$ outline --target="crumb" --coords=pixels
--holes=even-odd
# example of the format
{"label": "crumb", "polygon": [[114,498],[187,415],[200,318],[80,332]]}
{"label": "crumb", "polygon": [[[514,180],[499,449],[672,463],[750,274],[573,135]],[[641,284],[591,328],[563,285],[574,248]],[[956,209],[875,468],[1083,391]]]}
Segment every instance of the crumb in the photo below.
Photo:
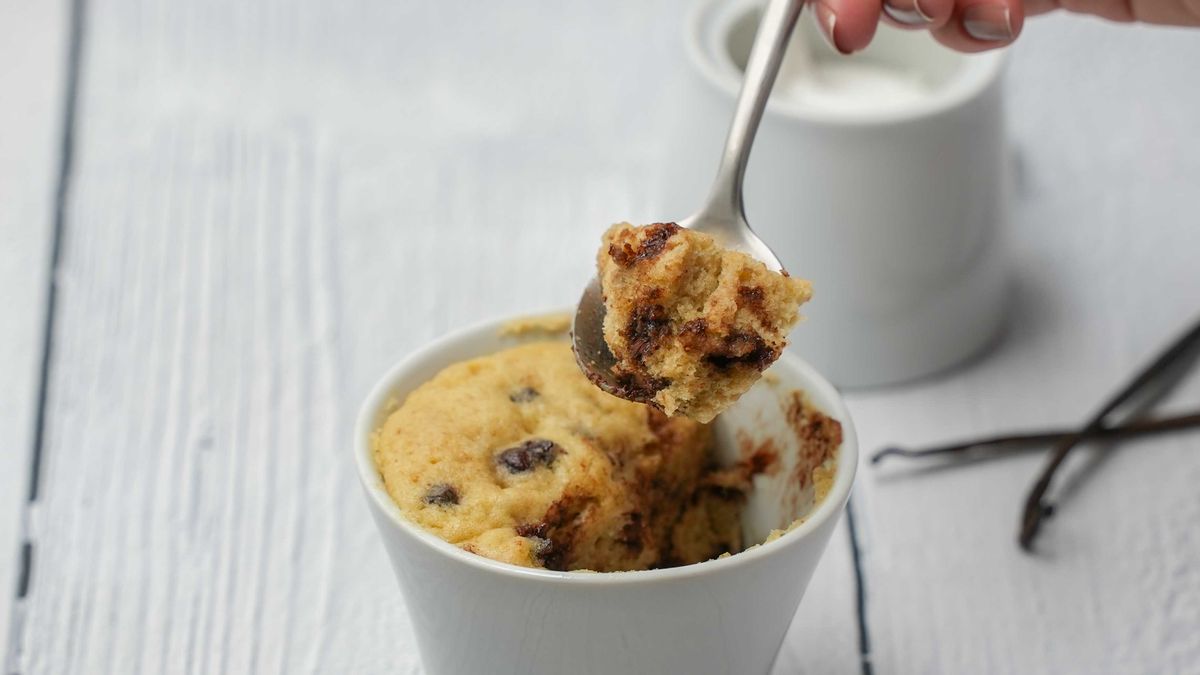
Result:
{"label": "crumb", "polygon": [[533,334],[556,335],[566,334],[570,329],[572,318],[568,313],[553,313],[539,316],[521,318],[505,323],[499,330],[500,336],[521,336]]}

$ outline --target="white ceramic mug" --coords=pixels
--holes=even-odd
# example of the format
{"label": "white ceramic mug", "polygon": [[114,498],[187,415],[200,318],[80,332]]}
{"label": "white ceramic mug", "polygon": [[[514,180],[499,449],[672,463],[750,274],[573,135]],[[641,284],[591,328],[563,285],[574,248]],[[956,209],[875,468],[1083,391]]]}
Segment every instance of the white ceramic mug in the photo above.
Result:
{"label": "white ceramic mug", "polygon": [[[804,308],[808,319],[791,335],[794,346],[840,387],[879,385],[919,377],[958,363],[986,345],[1001,324],[1007,288],[1005,260],[999,236],[1006,217],[1008,181],[1001,84],[1004,54],[962,55],[939,46],[925,33],[904,31],[881,25],[872,47],[847,58],[832,52],[809,17],[802,18],[756,139],[745,182],[748,221],[793,274],[812,280],[815,298]],[[686,71],[674,79],[668,156],[660,191],[665,215],[690,213],[702,199],[712,177],[757,20],[756,3],[714,0],[698,5],[685,30]],[[815,73],[827,84],[818,87],[795,74]],[[860,80],[867,71],[887,74],[876,82]]]}
{"label": "white ceramic mug", "polygon": [[[773,373],[718,419],[716,431],[718,460],[727,463],[737,457],[739,432],[755,444],[770,439],[778,451],[783,470],[757,477],[742,518],[747,542],[762,542],[773,528],[784,528],[803,515],[804,521],[773,541],[725,558],[669,569],[616,573],[563,572],[514,566],[466,552],[408,521],[388,496],[372,457],[368,439],[392,405],[447,366],[546,335],[502,336],[499,330],[507,321],[494,321],[447,336],[402,361],[381,379],[360,409],[352,447],[371,510],[393,564],[427,672],[433,675],[488,673],[552,674],[569,673],[728,673],[767,673],[848,497],[857,465],[857,440],[847,411],[835,388],[799,358],[786,353],[768,372]],[[842,423],[843,437],[833,484],[825,498],[814,504],[812,485],[796,490],[800,446],[785,417],[794,390],[805,391],[813,405]]]}

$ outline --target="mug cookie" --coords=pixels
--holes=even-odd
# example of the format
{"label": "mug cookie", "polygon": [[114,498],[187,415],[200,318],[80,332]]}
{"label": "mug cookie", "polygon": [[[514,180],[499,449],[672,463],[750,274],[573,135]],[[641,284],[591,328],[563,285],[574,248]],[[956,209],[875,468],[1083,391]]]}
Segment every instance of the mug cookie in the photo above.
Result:
{"label": "mug cookie", "polygon": [[372,436],[373,455],[389,494],[407,518],[447,541],[474,553],[512,564],[560,570],[626,571],[695,563],[742,549],[740,515],[750,477],[740,468],[720,469],[711,464],[709,428],[690,419],[668,417],[657,409],[611,396],[592,386],[577,367],[568,343],[544,340],[450,366],[411,393]]}

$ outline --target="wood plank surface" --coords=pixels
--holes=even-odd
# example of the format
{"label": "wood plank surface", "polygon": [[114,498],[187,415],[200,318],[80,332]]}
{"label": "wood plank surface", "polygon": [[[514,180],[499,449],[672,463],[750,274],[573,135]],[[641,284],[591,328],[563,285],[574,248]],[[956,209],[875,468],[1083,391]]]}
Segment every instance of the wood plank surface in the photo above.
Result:
{"label": "wood plank surface", "polygon": [[[447,330],[499,315],[570,305],[587,279],[597,235],[612,220],[657,217],[649,178],[663,160],[658,133],[671,110],[658,91],[671,59],[681,58],[676,36],[685,1],[562,6],[531,2],[462,7],[442,3],[182,2],[98,0],[88,3],[77,161],[64,254],[42,497],[30,527],[37,553],[34,582],[19,609],[22,625],[11,670],[22,673],[420,672],[407,617],[357,484],[348,447],[352,415],[373,381],[399,357]],[[856,614],[847,537],[840,531],[798,616],[779,671],[857,672]]]}
{"label": "wood plank surface", "polygon": [[[1012,55],[1009,107],[1019,169],[1011,242],[1015,267],[1013,307],[1007,330],[992,352],[955,372],[906,387],[850,396],[865,450],[893,443],[919,445],[1013,429],[1078,425],[1159,349],[1200,316],[1200,212],[1196,211],[1200,170],[1200,90],[1190,86],[1200,51],[1194,31],[1110,26],[1097,21],[1055,17],[1027,22],[1027,33]],[[898,461],[864,471],[860,486],[869,622],[878,673],[1195,673],[1200,666],[1200,453],[1200,435],[1195,432],[1124,444],[1116,449],[1084,448],[1063,473],[1061,506],[1040,535],[1036,556],[1020,553],[1015,541],[1022,502],[1045,460],[1041,453],[946,470]],[[1200,409],[1200,374],[1194,374],[1162,408],[1176,411]]]}
{"label": "wood plank surface", "polygon": [[7,653],[13,596],[23,582],[25,571],[23,517],[29,492],[31,450],[33,443],[43,342],[50,242],[54,223],[55,189],[59,157],[67,30],[66,2],[53,1],[29,3],[16,0],[0,0],[0,229],[0,298],[5,318],[0,323],[0,451],[0,659]]}
{"label": "wood plank surface", "polygon": [[[360,496],[348,450],[350,420],[371,383],[396,359],[444,332],[488,317],[570,305],[586,278],[597,232],[610,221],[661,219],[653,181],[667,157],[660,131],[676,112],[663,93],[678,64],[684,0],[563,6],[529,2],[463,7],[440,3],[98,0],[87,2],[76,161],[67,210],[39,502],[23,511],[44,308],[66,26],[65,5],[1,1],[0,42],[0,92],[22,92],[28,106],[0,105],[0,150],[0,279],[13,321],[0,324],[0,364],[12,385],[1,394],[0,431],[16,451],[0,454],[0,586],[0,645],[9,634],[7,673],[420,672],[406,613]],[[865,452],[891,442],[918,444],[1011,428],[1078,424],[1132,370],[1200,313],[1200,220],[1196,207],[1200,157],[1200,92],[1188,87],[1200,49],[1193,33],[1056,17],[1029,22],[1009,72],[1017,189],[1011,240],[1016,284],[1008,329],[991,352],[958,370],[903,387],[848,395]],[[1200,661],[1200,557],[1197,434],[1187,434],[1083,452],[1069,467],[1062,505],[1030,557],[1014,545],[1019,507],[1043,460],[1037,454],[945,471],[897,463],[864,468],[854,499],[874,673],[1189,673]],[[860,673],[853,559],[843,522],[790,630],[775,672]],[[19,545],[27,533],[35,551],[27,596],[9,604]],[[1165,404],[1168,411],[1200,407],[1200,377],[1193,377]]]}

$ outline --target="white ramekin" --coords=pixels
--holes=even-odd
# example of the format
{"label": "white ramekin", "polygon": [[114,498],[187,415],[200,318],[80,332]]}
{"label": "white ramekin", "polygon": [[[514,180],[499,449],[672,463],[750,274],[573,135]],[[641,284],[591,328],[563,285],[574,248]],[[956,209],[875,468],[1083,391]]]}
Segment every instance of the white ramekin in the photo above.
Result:
{"label": "white ramekin", "polygon": [[425,670],[433,675],[480,673],[556,674],[561,673],[763,673],[770,669],[805,589],[849,496],[857,464],[857,440],[846,407],[834,387],[797,356],[785,353],[758,385],[718,421],[717,435],[724,462],[733,459],[738,451],[735,439],[774,437],[784,465],[775,478],[759,477],[744,516],[748,541],[761,541],[770,528],[786,526],[797,514],[796,486],[786,484],[796,460],[788,455],[786,408],[792,390],[802,389],[819,409],[842,422],[843,440],[833,484],[826,498],[805,513],[805,520],[776,540],[729,557],[671,569],[617,573],[560,572],[509,565],[466,552],[409,522],[390,499],[372,458],[369,439],[390,407],[448,365],[531,340],[547,339],[546,334],[500,335],[509,319],[495,320],[443,337],[401,361],[378,382],[362,406],[354,432],[354,454],[370,508],[392,562],[416,636]]}
{"label": "white ramekin", "polygon": [[[745,198],[748,221],[793,274],[814,281],[814,299],[803,308],[808,320],[791,335],[797,350],[840,387],[862,387],[894,383],[924,376],[960,363],[989,344],[1002,325],[1008,293],[1008,258],[1002,236],[1008,217],[1011,165],[1004,124],[1003,51],[966,56],[940,46],[924,31],[905,31],[881,25],[872,46],[849,57],[832,53],[809,16],[803,16],[790,53],[808,52],[818,62],[904,64],[931,82],[927,94],[907,103],[833,110],[805,104],[801,97],[774,96],[765,112],[746,171]],[[667,158],[657,182],[662,219],[684,216],[700,204],[711,181],[742,76],[734,54],[749,52],[760,0],[707,0],[697,3],[684,28],[684,47],[678,74],[664,82],[674,113],[663,131]]]}

